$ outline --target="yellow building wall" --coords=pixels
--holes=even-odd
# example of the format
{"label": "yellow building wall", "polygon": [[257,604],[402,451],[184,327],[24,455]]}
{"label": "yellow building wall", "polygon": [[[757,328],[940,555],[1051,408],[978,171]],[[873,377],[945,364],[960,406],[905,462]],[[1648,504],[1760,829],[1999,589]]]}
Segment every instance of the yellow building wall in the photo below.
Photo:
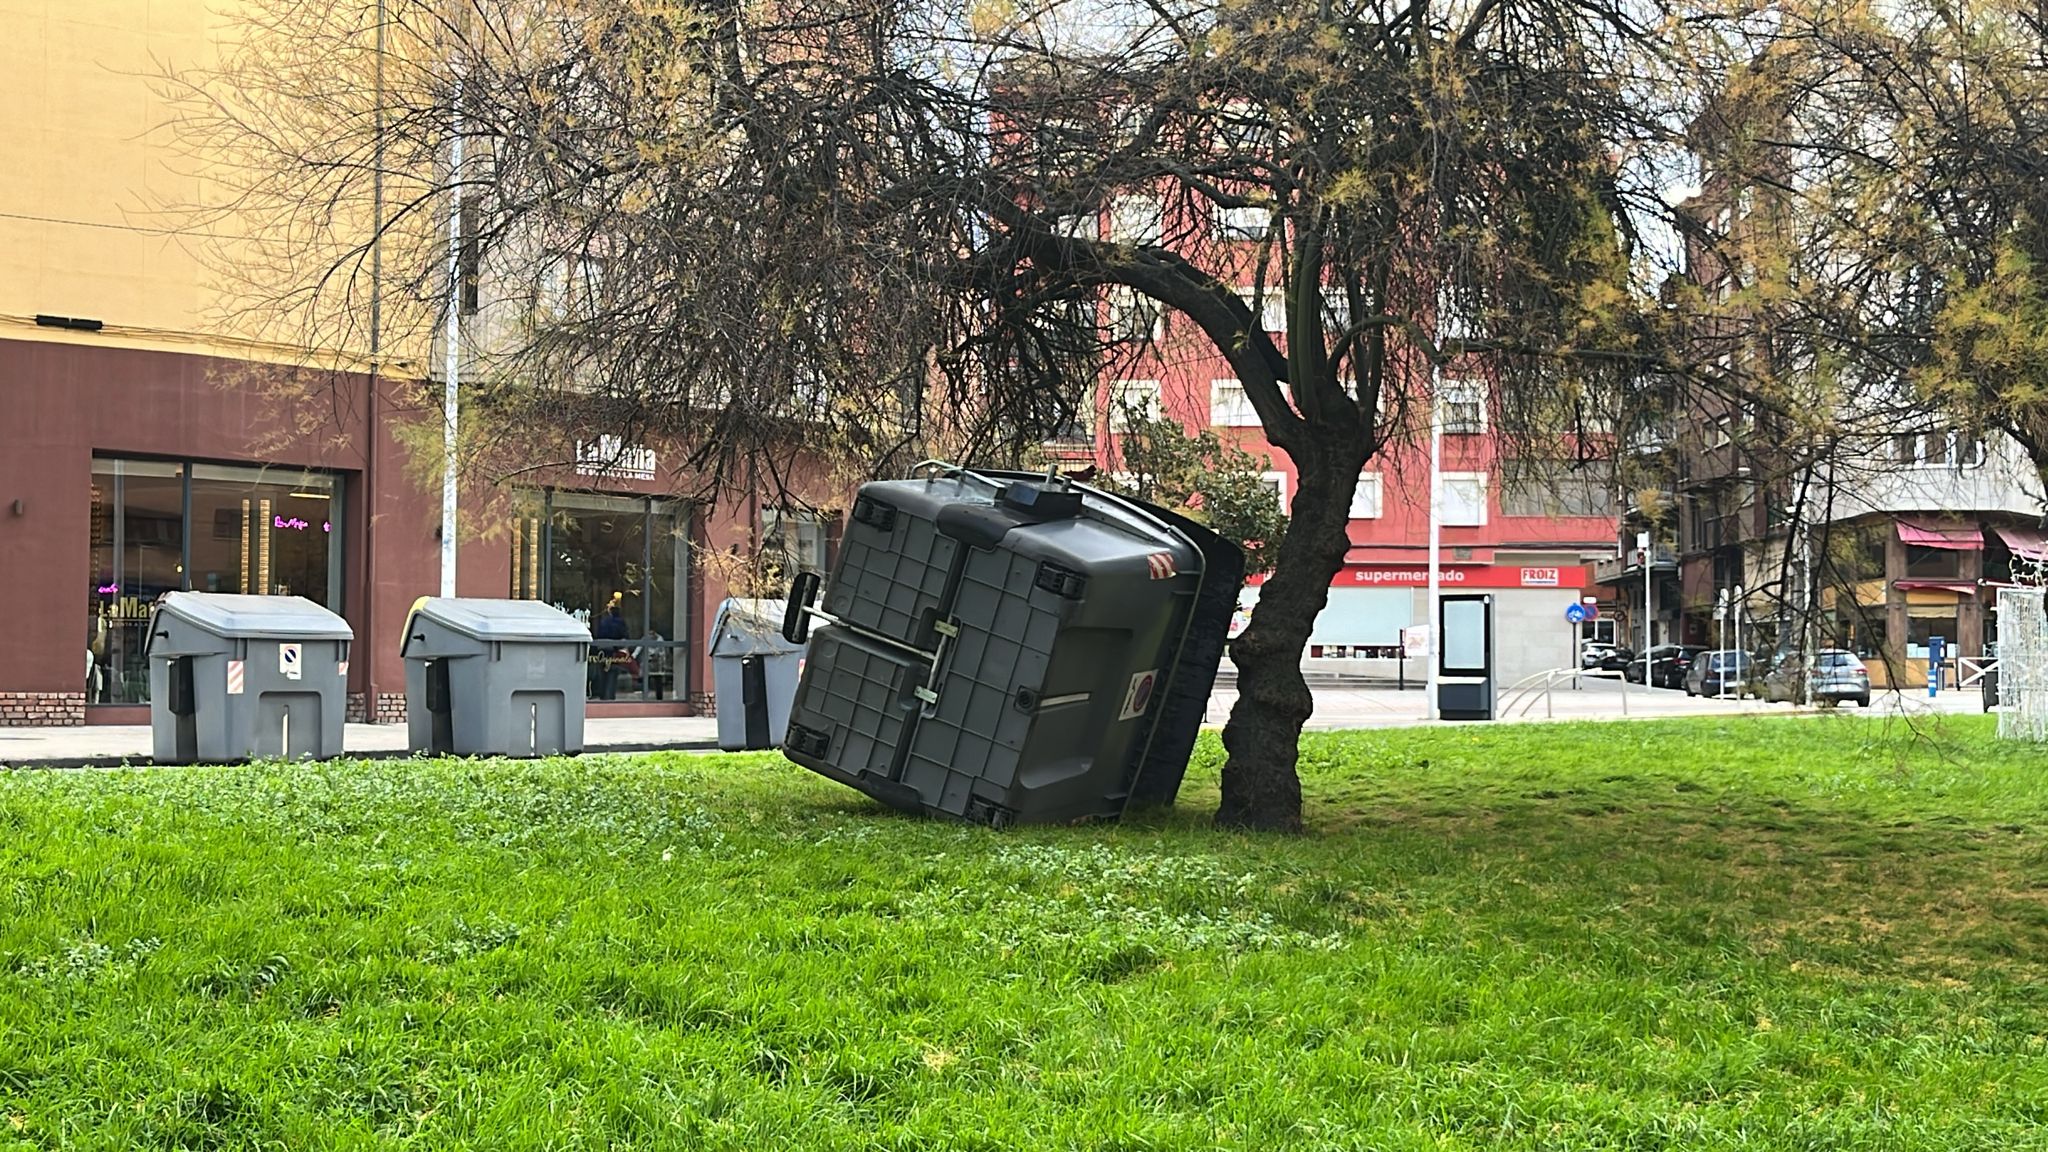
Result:
{"label": "yellow building wall", "polygon": [[[162,77],[166,69],[214,68],[239,30],[236,0],[0,0],[0,105],[10,113],[0,136],[0,337],[161,349],[267,360],[305,361],[304,339],[289,339],[292,323],[255,319],[243,306],[253,294],[246,277],[222,272],[262,267],[261,261],[236,259],[240,230],[261,227],[250,220],[197,218],[226,195],[174,126],[179,112]],[[37,313],[95,319],[107,327],[87,335],[34,325]]]}
{"label": "yellow building wall", "polygon": [[163,204],[194,204],[200,192],[198,180],[181,173],[171,135],[163,129],[171,113],[150,79],[163,62],[188,65],[211,61],[222,21],[212,0],[0,0],[0,105],[10,109],[9,125],[0,135],[0,333],[13,337],[50,335],[32,325],[37,312],[99,319],[110,328],[94,342],[191,344],[208,330],[204,315],[216,300],[191,238],[175,234],[180,221],[160,211]]}

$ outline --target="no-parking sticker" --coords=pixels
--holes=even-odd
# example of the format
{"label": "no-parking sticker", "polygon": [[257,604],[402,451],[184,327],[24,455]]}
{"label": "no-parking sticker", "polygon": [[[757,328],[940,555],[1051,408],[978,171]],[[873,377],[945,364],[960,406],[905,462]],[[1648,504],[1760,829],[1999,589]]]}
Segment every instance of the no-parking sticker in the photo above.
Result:
{"label": "no-parking sticker", "polygon": [[1155,689],[1158,673],[1156,669],[1135,674],[1131,679],[1119,720],[1129,720],[1143,715],[1147,710]]}

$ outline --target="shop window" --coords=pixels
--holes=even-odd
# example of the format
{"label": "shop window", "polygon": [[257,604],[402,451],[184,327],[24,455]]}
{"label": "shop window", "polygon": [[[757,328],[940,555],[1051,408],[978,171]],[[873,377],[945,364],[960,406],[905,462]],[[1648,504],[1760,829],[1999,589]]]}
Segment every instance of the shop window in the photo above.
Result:
{"label": "shop window", "polygon": [[[587,689],[591,699],[667,699],[685,689],[678,676],[684,667],[688,550],[688,507],[652,498],[548,490],[524,492],[510,531],[511,568],[510,593],[513,597],[542,600],[591,626],[594,634],[627,637],[631,642],[594,653]],[[616,608],[617,622],[606,624],[606,616]]]}
{"label": "shop window", "polygon": [[1931,637],[1942,636],[1948,656],[1957,654],[1956,641],[1959,634],[1957,617],[1951,609],[1944,615],[1932,616],[1910,615],[1908,620],[1906,656],[1907,660],[1924,661],[1929,658]]}
{"label": "shop window", "polygon": [[92,477],[91,606],[87,629],[87,701],[93,704],[131,704],[148,702],[148,672],[144,652],[149,606],[163,593],[176,590],[302,596],[338,612],[342,611],[340,489],[332,475],[295,470],[104,458],[94,460]]}
{"label": "shop window", "polygon": [[1909,578],[1924,579],[1951,579],[1960,577],[1962,553],[1955,550],[1906,545],[1906,574]]}

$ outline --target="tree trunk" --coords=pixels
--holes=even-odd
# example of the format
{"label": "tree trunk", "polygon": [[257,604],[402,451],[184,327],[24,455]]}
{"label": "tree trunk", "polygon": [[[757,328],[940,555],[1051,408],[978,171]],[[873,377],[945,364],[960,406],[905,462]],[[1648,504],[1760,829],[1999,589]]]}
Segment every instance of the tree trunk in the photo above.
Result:
{"label": "tree trunk", "polygon": [[1222,735],[1227,757],[1222,776],[1222,802],[1215,819],[1220,826],[1297,832],[1302,826],[1300,783],[1296,768],[1300,732],[1313,710],[1313,699],[1302,672],[1301,660],[1315,620],[1327,602],[1331,578],[1341,569],[1349,547],[1347,510],[1365,458],[1355,451],[1303,453],[1292,518],[1277,552],[1275,570],[1263,586],[1251,622],[1230,647],[1238,672],[1238,697]]}

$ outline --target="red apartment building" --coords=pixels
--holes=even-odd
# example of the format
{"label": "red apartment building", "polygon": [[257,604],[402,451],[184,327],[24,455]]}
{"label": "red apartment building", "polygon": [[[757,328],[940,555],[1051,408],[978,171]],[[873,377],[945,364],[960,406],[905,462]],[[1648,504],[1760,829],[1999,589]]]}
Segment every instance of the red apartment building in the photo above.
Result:
{"label": "red apartment building", "polygon": [[[1575,662],[1579,640],[1611,626],[1606,620],[1583,629],[1566,623],[1565,608],[1602,590],[1592,584],[1592,563],[1616,555],[1617,499],[1590,470],[1560,476],[1556,468],[1522,468],[1493,430],[1493,400],[1485,376],[1447,377],[1442,395],[1444,496],[1439,563],[1445,591],[1485,591],[1496,595],[1497,661],[1506,679]],[[1309,666],[1392,675],[1401,649],[1402,629],[1427,619],[1429,446],[1426,431],[1391,442],[1363,472],[1350,509],[1351,550],[1303,656]],[[1111,297],[1108,312],[1153,323],[1151,348],[1103,384],[1096,408],[1095,463],[1109,472],[1120,470],[1119,433],[1129,411],[1161,414],[1190,429],[1208,428],[1270,462],[1269,481],[1284,506],[1298,483],[1289,459],[1269,444],[1230,366],[1198,328],[1173,314],[1148,315],[1132,301]],[[1277,336],[1285,331],[1278,300],[1261,300],[1262,320]],[[1112,207],[1107,226],[1113,235],[1132,226],[1121,203]],[[1218,219],[1220,234],[1250,233],[1260,223]],[[1240,597],[1246,612],[1256,609],[1259,577]],[[1542,472],[1542,483],[1523,483],[1524,475]]]}

